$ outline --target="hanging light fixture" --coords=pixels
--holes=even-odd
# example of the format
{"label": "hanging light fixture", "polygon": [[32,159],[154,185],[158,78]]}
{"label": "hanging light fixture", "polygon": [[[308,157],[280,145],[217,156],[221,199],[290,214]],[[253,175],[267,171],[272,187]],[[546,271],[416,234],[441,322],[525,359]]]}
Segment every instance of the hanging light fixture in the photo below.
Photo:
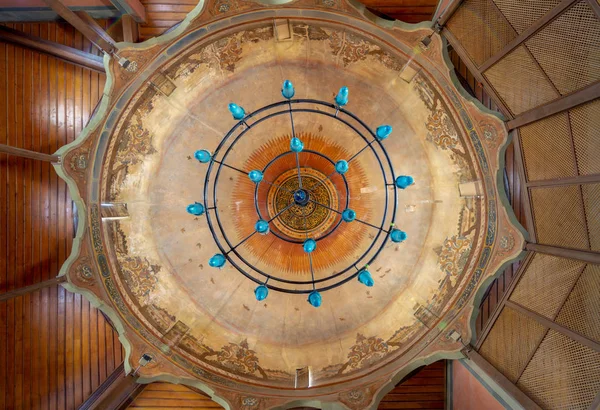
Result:
{"label": "hanging light fixture", "polygon": [[[208,164],[202,203],[194,202],[187,206],[187,213],[196,216],[206,215],[208,225],[219,251],[209,259],[209,266],[221,269],[229,262],[241,273],[258,284],[254,291],[257,301],[266,300],[270,289],[281,292],[300,294],[308,294],[308,303],[317,308],[322,304],[321,292],[337,287],[354,278],[367,287],[375,286],[369,267],[380,253],[388,239],[395,243],[403,243],[408,234],[395,226],[395,219],[397,199],[397,189],[405,189],[414,184],[414,178],[406,175],[396,177],[389,157],[382,142],[392,135],[392,127],[388,125],[379,125],[374,132],[359,118],[344,108],[349,102],[349,88],[341,87],[332,103],[311,99],[293,99],[295,91],[292,81],[284,80],[281,93],[285,100],[261,108],[249,114],[239,105],[230,102],[228,109],[236,122],[213,153],[205,149],[196,150],[194,157],[202,164]],[[360,223],[378,230],[368,250],[350,266],[330,275],[315,279],[313,264],[313,255],[321,251],[318,242],[321,237],[310,237],[306,229],[303,241],[297,241],[309,262],[311,281],[304,281],[282,278],[273,273],[265,272],[252,264],[238,251],[239,247],[256,234],[271,235],[290,241],[271,229],[274,221],[293,208],[300,209],[308,206],[321,207],[338,215],[340,221],[327,235],[338,229],[341,223]],[[364,140],[365,146],[349,158],[330,158],[322,153],[310,150],[306,152],[323,158],[333,165],[334,171],[327,179],[335,174],[341,176],[348,191],[347,174],[352,166],[352,161],[369,148],[378,162],[385,185],[385,208],[380,226],[363,220],[349,206],[350,192],[346,192],[346,205],[341,211],[320,202],[312,194],[311,190],[304,186],[300,163],[300,154],[305,151],[305,143],[296,135],[293,112],[299,112],[330,117],[346,125]],[[257,169],[246,171],[225,162],[227,155],[243,135],[258,123],[289,113],[292,131],[288,152],[283,152],[279,156],[294,155],[297,174],[297,188],[292,191],[265,179],[268,166],[261,170]],[[256,186],[253,200],[256,205],[257,217],[253,232],[234,246],[227,237],[219,218],[217,206],[217,188],[220,172],[223,167],[246,175]],[[262,216],[258,204],[258,187],[264,183],[280,190],[289,197],[287,206],[268,219]],[[306,108],[307,103],[314,108]],[[354,123],[360,124],[360,129]]]}

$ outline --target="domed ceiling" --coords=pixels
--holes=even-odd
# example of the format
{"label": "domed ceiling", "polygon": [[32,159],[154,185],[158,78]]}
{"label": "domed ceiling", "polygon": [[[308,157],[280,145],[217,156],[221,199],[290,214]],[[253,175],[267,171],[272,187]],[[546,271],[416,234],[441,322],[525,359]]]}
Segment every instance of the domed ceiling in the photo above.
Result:
{"label": "domed ceiling", "polygon": [[[63,162],[56,169],[68,181],[82,221],[71,257],[62,269],[70,289],[86,296],[112,318],[127,351],[127,368],[136,368],[143,353],[153,359],[139,370],[140,382],[163,380],[197,386],[228,408],[283,408],[299,404],[362,409],[372,407],[402,377],[417,366],[445,357],[456,357],[471,335],[471,315],[477,292],[505,264],[520,254],[524,238],[506,209],[499,170],[502,149],[508,138],[501,120],[482,111],[456,89],[443,56],[442,38],[427,28],[397,26],[363,14],[362,7],[342,0],[301,0],[278,6],[235,0],[211,0],[201,4],[173,32],[138,45],[125,44],[119,54],[132,62],[125,70],[113,60],[105,59],[109,79],[99,108],[79,139],[62,150]],[[391,136],[378,144],[368,143],[354,130],[364,125],[372,130],[383,123],[394,127]],[[296,88],[292,129],[286,103],[278,112],[282,83],[288,78]],[[222,143],[231,148],[218,160],[231,166],[199,163],[193,153],[202,148],[214,153]],[[298,172],[313,201],[304,206],[292,205],[290,193],[298,189]],[[339,113],[329,106],[342,85],[351,90],[347,110]],[[254,116],[244,125],[233,119],[226,106],[234,101]],[[389,185],[393,174],[414,176],[416,183],[403,191]],[[322,306],[315,308],[305,300],[312,289],[311,267],[322,297]],[[209,267],[210,256],[235,247],[223,269]],[[185,211],[188,204],[206,199],[209,208],[205,215],[193,216]],[[368,263],[375,285],[367,288],[356,279],[358,270]],[[394,243],[386,236],[392,222],[409,236],[403,243]],[[253,290],[269,276],[271,289],[266,299],[258,302]],[[272,221],[269,235],[252,235],[258,217]],[[304,150],[297,157],[288,153],[292,134],[304,141]],[[308,236],[319,239],[310,261],[300,244]],[[345,177],[335,173],[333,161],[354,158]],[[344,223],[338,212],[350,206],[362,222]],[[263,170],[265,183],[255,184],[243,173],[254,169]],[[235,267],[254,267],[250,280]],[[233,127],[238,140],[230,145],[225,137]]]}

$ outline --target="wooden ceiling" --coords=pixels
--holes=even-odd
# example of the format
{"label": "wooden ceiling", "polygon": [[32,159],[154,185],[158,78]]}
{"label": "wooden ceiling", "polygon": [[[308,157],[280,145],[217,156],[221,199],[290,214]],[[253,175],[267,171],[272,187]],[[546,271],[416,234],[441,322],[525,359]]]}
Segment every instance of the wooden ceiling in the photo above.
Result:
{"label": "wooden ceiling", "polygon": [[373,12],[381,17],[386,16],[392,19],[396,19],[408,23],[418,23],[424,21],[428,21],[432,20],[434,14],[438,4],[438,0],[359,0],[364,4]]}

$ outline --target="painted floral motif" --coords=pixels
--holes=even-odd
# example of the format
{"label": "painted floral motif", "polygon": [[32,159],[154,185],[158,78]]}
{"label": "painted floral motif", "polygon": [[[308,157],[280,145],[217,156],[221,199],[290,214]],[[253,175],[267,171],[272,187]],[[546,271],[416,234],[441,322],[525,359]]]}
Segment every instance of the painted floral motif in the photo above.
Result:
{"label": "painted floral motif", "polygon": [[247,341],[245,338],[241,343],[237,344],[231,342],[227,345],[222,347],[220,352],[216,355],[219,363],[224,367],[233,371],[239,374],[255,374],[257,371],[263,378],[267,378],[265,371],[260,367],[258,358],[255,351],[250,349]]}
{"label": "painted floral motif", "polygon": [[427,139],[443,150],[456,147],[459,142],[457,133],[453,123],[445,110],[441,108],[438,108],[430,114],[427,119],[426,128],[428,131]]}
{"label": "painted floral motif", "polygon": [[455,235],[450,238],[447,238],[444,243],[440,252],[438,262],[442,271],[452,277],[458,276],[462,271],[467,261],[472,245],[470,238]]}
{"label": "painted floral motif", "polygon": [[156,151],[152,145],[152,134],[142,126],[140,116],[136,115],[132,120],[130,124],[120,138],[117,149],[117,160],[122,164],[137,164],[144,156],[156,153]]}
{"label": "painted floral motif", "polygon": [[350,33],[333,31],[330,36],[330,47],[334,55],[335,55],[341,58],[345,68],[349,64],[366,59],[367,56],[370,49],[369,44],[362,39]]}
{"label": "painted floral motif", "polygon": [[125,257],[120,260],[124,280],[133,295],[138,298],[145,298],[154,290],[156,285],[158,282],[157,273],[160,271],[161,267],[157,265],[152,265],[146,258],[137,257]]}
{"label": "painted floral motif", "polygon": [[354,369],[362,368],[370,364],[375,362],[384,356],[388,351],[388,345],[383,339],[375,337],[375,336],[367,338],[359,333],[357,336],[355,345],[352,346],[348,357],[349,360],[345,363],[339,371],[338,374],[342,374],[347,368]]}

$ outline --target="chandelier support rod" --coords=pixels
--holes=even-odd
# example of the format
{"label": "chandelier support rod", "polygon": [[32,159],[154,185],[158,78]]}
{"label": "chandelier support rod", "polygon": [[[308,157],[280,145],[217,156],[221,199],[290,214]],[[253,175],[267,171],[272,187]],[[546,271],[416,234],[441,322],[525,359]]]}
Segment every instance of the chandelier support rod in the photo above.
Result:
{"label": "chandelier support rod", "polygon": [[[389,231],[386,230],[381,227],[376,226],[360,219],[357,218],[353,220],[376,229],[386,233],[389,234]],[[317,205],[321,206],[334,212],[341,215],[342,213],[328,206],[314,200],[310,199],[309,200],[309,201],[314,203]]]}
{"label": "chandelier support rod", "polygon": [[254,235],[258,232],[256,231],[254,231],[254,232],[245,238],[240,242],[224,254],[227,255],[238,247],[244,243]]}
{"label": "chandelier support rod", "polygon": [[347,162],[349,163],[354,159],[366,149],[369,148],[372,144],[372,143],[376,141],[376,139],[373,139],[359,151],[350,158]]}
{"label": "chandelier support rod", "polygon": [[[216,159],[212,159],[212,161],[216,163],[236,171],[245,175],[248,176],[248,172],[242,170],[225,163],[217,160]],[[264,180],[260,181],[276,187],[284,190],[290,193],[294,193],[291,191],[286,189],[281,186],[266,180]]]}
{"label": "chandelier support rod", "polygon": [[[292,134],[292,138],[296,138],[295,131],[295,127],[294,123],[292,105],[291,101],[289,101],[289,111],[291,123]],[[297,152],[295,153],[296,159],[297,168],[299,184],[299,188],[302,189],[302,181],[300,169],[299,153]]]}

